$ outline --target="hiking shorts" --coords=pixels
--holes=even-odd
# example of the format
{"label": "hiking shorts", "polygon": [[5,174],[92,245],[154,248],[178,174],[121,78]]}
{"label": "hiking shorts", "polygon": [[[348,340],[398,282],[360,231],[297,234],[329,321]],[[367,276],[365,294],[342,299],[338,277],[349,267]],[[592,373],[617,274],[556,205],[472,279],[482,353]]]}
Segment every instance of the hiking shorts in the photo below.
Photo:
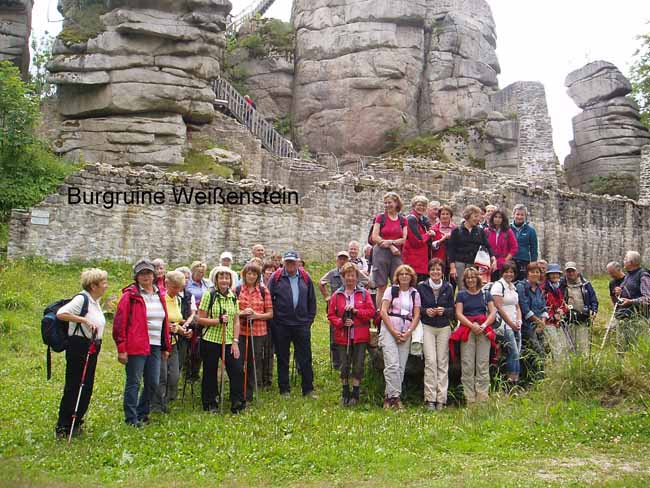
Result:
{"label": "hiking shorts", "polygon": [[382,248],[376,244],[373,248],[372,257],[372,266],[371,277],[372,281],[376,287],[385,287],[390,279],[392,283],[393,275],[398,267],[403,264],[401,255],[399,256],[394,256],[389,249]]}

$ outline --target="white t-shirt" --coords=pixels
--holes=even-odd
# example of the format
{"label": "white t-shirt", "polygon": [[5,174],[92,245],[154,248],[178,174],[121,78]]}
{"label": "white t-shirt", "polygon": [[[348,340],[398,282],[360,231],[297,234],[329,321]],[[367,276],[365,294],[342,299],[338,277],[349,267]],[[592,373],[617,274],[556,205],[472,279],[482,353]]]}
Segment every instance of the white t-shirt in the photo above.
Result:
{"label": "white t-shirt", "polygon": [[503,307],[509,319],[514,322],[517,320],[517,315],[516,310],[519,298],[516,289],[512,283],[509,284],[502,278],[493,284],[490,292],[493,297],[496,296],[503,297]]}
{"label": "white t-shirt", "polygon": [[[81,292],[88,297],[88,312],[86,316],[93,324],[97,326],[97,340],[102,338],[105,325],[105,316],[98,301],[93,299],[87,291]],[[66,304],[59,309],[58,313],[68,313],[79,316],[81,313],[83,305],[83,297],[79,294]],[[81,327],[77,330],[75,335],[81,336],[89,339],[93,336],[90,328],[84,324],[81,324]],[[77,326],[77,322],[69,322],[68,335],[73,335]]]}

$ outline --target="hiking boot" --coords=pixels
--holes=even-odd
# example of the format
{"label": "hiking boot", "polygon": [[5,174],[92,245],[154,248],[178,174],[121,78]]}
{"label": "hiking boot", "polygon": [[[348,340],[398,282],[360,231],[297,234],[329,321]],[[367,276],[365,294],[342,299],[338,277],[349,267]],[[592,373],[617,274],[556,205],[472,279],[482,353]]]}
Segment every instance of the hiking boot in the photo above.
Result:
{"label": "hiking boot", "polygon": [[126,422],[126,425],[130,427],[137,428],[142,428],[143,426],[142,422],[138,421],[134,422]]}
{"label": "hiking boot", "polygon": [[436,406],[436,410],[438,411],[442,411],[446,406],[446,404],[442,403],[437,403]]}
{"label": "hiking boot", "polygon": [[240,402],[231,406],[231,413],[234,414],[238,414],[246,409],[246,402]]}
{"label": "hiking boot", "polygon": [[347,406],[353,407],[359,403],[359,398],[352,396],[349,400]]}
{"label": "hiking boot", "polygon": [[138,420],[141,424],[146,425],[150,423],[150,419],[148,415],[145,415],[139,419]]}
{"label": "hiking boot", "polygon": [[390,410],[392,407],[392,401],[390,398],[386,398],[384,399],[383,408],[385,410]]}
{"label": "hiking boot", "polygon": [[401,411],[405,410],[405,408],[401,401],[402,400],[398,397],[394,399],[393,398],[394,404],[394,408],[399,411]]}
{"label": "hiking boot", "polygon": [[346,395],[342,395],[340,400],[341,406],[345,407],[349,405],[351,399]]}
{"label": "hiking boot", "polygon": [[63,440],[68,438],[70,426],[63,426],[57,425],[55,428],[55,435],[56,439]]}
{"label": "hiking boot", "polygon": [[288,391],[284,391],[280,392],[280,396],[285,399],[291,398],[290,397],[290,391],[286,390]]}
{"label": "hiking boot", "polygon": [[425,407],[427,411],[435,411],[437,410],[437,406],[436,402],[428,401],[426,402],[425,403]]}

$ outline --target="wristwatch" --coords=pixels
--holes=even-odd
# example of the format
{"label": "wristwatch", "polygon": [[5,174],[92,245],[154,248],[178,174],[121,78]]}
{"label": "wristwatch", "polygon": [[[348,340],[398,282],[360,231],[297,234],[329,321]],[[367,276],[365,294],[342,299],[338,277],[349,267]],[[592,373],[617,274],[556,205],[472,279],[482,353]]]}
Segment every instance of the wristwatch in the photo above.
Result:
{"label": "wristwatch", "polygon": [[238,344],[239,343],[239,339],[233,339],[233,342]]}

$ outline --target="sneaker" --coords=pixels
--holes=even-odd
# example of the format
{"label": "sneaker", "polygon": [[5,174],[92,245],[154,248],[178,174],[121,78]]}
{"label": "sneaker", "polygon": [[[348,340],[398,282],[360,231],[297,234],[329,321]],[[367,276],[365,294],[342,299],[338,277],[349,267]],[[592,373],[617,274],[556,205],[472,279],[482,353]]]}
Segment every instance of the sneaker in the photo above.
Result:
{"label": "sneaker", "polygon": [[437,406],[436,402],[428,401],[426,402],[425,403],[425,407],[427,411],[435,411],[437,410]]}

